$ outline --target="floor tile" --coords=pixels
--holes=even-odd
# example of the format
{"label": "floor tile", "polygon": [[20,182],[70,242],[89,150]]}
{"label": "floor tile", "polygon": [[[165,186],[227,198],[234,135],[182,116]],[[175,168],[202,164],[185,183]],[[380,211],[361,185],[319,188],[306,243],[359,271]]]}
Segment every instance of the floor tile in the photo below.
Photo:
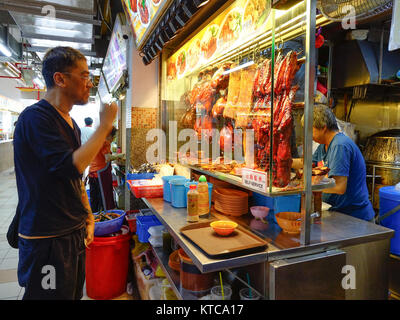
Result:
{"label": "floor tile", "polygon": [[0,265],[0,270],[12,269],[16,269],[18,266],[18,258],[4,258]]}
{"label": "floor tile", "polygon": [[0,283],[13,282],[17,282],[18,280],[17,273],[17,269],[9,269],[5,270],[0,270]]}
{"label": "floor tile", "polygon": [[5,283],[0,283],[0,299],[13,298],[14,296],[17,300],[18,295],[19,296],[21,289],[21,288],[18,283],[19,282],[9,282]]}

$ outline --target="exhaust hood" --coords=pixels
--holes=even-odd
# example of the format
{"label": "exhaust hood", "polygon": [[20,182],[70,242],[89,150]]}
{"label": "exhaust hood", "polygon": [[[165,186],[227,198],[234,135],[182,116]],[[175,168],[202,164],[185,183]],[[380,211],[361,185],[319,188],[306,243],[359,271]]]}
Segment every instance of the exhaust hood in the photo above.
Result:
{"label": "exhaust hood", "polygon": [[[336,89],[371,84],[380,84],[379,78],[380,44],[377,42],[373,42],[366,40],[348,40],[335,45],[333,50],[332,73],[332,88]],[[381,80],[391,80],[400,69],[400,50],[388,52],[387,44],[383,45],[382,68]]]}

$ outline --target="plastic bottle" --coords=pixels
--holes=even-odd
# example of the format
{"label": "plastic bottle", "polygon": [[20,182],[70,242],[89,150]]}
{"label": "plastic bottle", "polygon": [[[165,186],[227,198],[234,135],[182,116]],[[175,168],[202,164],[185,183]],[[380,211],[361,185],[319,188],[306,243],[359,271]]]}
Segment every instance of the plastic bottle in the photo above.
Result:
{"label": "plastic bottle", "polygon": [[196,189],[196,185],[190,185],[190,189],[187,195],[187,221],[190,222],[195,222],[199,221],[198,207],[199,195],[198,191]]}
{"label": "plastic bottle", "polygon": [[209,210],[209,195],[208,184],[205,176],[203,175],[201,176],[200,176],[198,185],[197,189],[199,194],[198,207],[199,217],[202,218],[208,218]]}

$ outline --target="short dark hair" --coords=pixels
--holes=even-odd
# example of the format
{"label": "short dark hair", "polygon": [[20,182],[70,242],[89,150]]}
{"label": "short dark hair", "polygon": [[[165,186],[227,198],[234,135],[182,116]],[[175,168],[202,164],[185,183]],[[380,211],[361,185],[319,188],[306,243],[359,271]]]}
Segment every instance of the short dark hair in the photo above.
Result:
{"label": "short dark hair", "polygon": [[84,119],[84,121],[87,126],[92,125],[93,121],[94,120],[90,117],[88,117]]}
{"label": "short dark hair", "polygon": [[65,72],[71,69],[70,68],[75,66],[77,61],[84,59],[86,59],[84,55],[76,49],[69,47],[63,47],[59,46],[51,49],[46,53],[43,59],[42,66],[42,74],[44,78],[46,86],[49,89],[55,86],[53,76],[55,72]]}

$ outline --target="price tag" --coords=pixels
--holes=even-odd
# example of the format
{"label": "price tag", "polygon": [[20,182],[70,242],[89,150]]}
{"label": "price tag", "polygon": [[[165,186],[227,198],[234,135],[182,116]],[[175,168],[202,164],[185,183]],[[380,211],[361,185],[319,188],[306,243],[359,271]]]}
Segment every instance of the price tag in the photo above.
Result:
{"label": "price tag", "polygon": [[252,189],[255,191],[263,192],[267,192],[268,185],[268,173],[254,170],[246,168],[242,168],[242,181],[243,185]]}

